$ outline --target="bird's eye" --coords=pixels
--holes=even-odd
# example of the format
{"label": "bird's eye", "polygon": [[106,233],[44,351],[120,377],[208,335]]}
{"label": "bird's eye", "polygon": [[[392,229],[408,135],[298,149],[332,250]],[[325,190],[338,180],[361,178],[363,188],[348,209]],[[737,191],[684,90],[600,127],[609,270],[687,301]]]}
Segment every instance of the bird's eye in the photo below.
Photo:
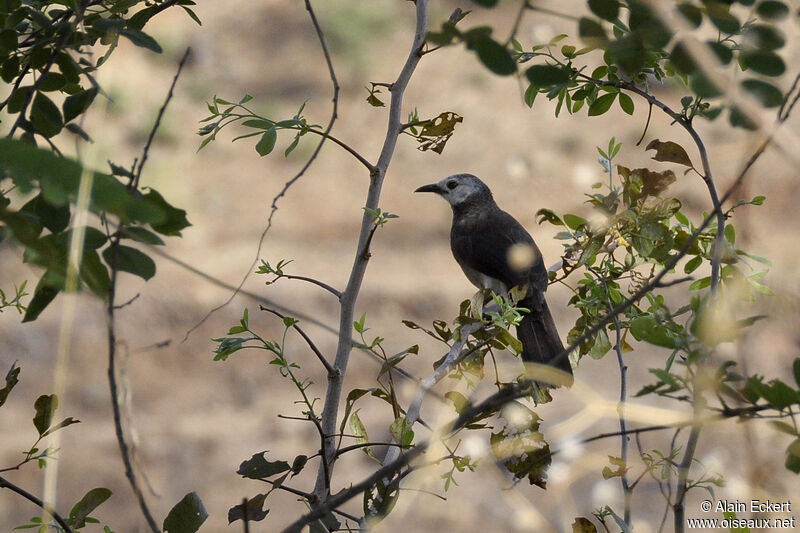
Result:
{"label": "bird's eye", "polygon": [[448,189],[452,190],[456,188],[458,184],[457,183],[456,181],[449,181],[446,186],[447,186]]}

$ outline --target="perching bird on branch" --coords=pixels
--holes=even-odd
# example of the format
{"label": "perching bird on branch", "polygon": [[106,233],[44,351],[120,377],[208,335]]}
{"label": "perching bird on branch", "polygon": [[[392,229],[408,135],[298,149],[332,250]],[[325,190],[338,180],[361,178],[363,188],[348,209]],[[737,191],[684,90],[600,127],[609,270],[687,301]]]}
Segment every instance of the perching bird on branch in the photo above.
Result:
{"label": "perching bird on branch", "polygon": [[547,365],[562,372],[544,372],[545,378],[540,377],[543,371],[531,366],[530,373],[540,382],[570,386],[573,381],[571,365],[559,336],[545,299],[548,277],[540,251],[529,234],[518,221],[498,207],[488,186],[472,174],[455,174],[436,183],[420,187],[414,192],[433,192],[447,200],[452,208],[451,249],[454,257],[471,283],[480,289],[490,289],[499,295],[507,296],[512,288],[519,287],[524,293],[517,306],[529,309],[517,327],[517,335],[522,344],[522,358],[524,362]]}

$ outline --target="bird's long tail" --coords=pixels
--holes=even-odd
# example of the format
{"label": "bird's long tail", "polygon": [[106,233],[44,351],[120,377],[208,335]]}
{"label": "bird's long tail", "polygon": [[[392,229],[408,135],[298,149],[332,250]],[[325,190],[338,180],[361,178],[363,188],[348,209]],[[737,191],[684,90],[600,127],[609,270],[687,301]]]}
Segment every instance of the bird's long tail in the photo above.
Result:
{"label": "bird's long tail", "polygon": [[564,347],[561,341],[553,319],[546,302],[543,298],[537,303],[532,296],[519,302],[520,307],[528,308],[532,311],[525,315],[517,328],[518,337],[523,346],[522,358],[525,363],[531,363],[548,366],[561,371],[553,372],[548,369],[531,365],[525,365],[530,368],[529,372],[536,381],[553,385],[562,385],[571,386],[574,380],[571,365],[567,354],[562,354]]}

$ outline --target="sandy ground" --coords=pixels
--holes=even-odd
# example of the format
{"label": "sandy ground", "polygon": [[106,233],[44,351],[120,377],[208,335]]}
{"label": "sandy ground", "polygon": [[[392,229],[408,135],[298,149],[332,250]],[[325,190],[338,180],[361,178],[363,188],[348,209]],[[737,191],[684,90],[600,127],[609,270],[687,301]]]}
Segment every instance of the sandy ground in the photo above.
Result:
{"label": "sandy ground", "polygon": [[[299,414],[293,390],[260,353],[243,352],[224,363],[212,362],[214,343],[249,307],[252,324],[267,338],[282,335],[280,324],[242,294],[181,340],[211,309],[225,302],[232,292],[211,280],[237,285],[251,266],[273,197],[308,158],[317,140],[308,138],[288,159],[279,154],[292,139],[282,134],[275,154],[259,159],[249,139],[231,144],[232,130],[198,154],[196,128],[213,93],[232,100],[252,93],[256,110],[288,119],[307,98],[306,115],[315,123],[326,123],[330,112],[330,83],[307,16],[298,2],[228,0],[198,5],[199,28],[179,12],[168,13],[147,29],[165,46],[159,57],[123,43],[99,79],[113,101],[97,106],[85,127],[95,139],[86,159],[128,164],[138,155],[186,45],[194,50],[150,155],[143,181],[186,210],[192,224],[181,239],[170,239],[157,261],[159,274],[148,283],[122,275],[119,300],[140,296],[118,313],[124,407],[138,468],[149,482],[148,498],[159,521],[186,492],[198,491],[211,515],[203,531],[238,531],[238,525],[226,529],[227,509],[266,487],[235,475],[239,462],[264,449],[275,459],[315,453],[313,427],[276,416]],[[493,189],[498,202],[531,230],[549,263],[558,260],[560,245],[551,226],[537,226],[534,214],[541,207],[587,215],[582,194],[603,175],[594,151],[613,135],[622,142],[621,164],[667,169],[635,145],[648,111],[639,101],[633,119],[616,110],[601,118],[553,117],[553,106],[540,97],[532,111],[522,104],[518,82],[489,75],[472,55],[456,47],[425,56],[406,94],[405,113],[416,107],[423,118],[451,110],[465,117],[442,155],[419,152],[410,138],[399,141],[382,196],[382,208],[400,216],[376,234],[372,258],[357,307],[391,354],[418,342],[422,350],[403,366],[422,376],[442,352],[429,338],[402,327],[402,318],[428,324],[434,318],[450,319],[473,290],[453,261],[448,250],[449,208],[435,198],[413,196],[415,187],[464,170],[481,176]],[[59,463],[58,508],[65,512],[88,489],[105,485],[115,494],[95,515],[121,533],[146,531],[124,476],[114,435],[106,376],[105,320],[100,302],[86,296],[61,297],[34,323],[22,325],[12,309],[0,314],[0,372],[16,361],[22,368],[21,381],[0,413],[0,465],[12,465],[35,439],[32,403],[38,395],[53,392],[60,334],[67,335],[68,354],[61,361],[67,379],[59,413],[81,419],[81,425],[63,430]],[[375,531],[564,531],[575,518],[605,504],[621,506],[619,483],[599,476],[608,455],[618,454],[619,441],[602,441],[561,455],[551,469],[549,490],[511,484],[488,460],[473,475],[460,474],[444,500],[419,492],[405,491],[394,513]],[[798,345],[797,163],[773,149],[757,163],[741,196],[766,195],[766,206],[737,211],[738,244],[774,262],[766,281],[778,295],[754,302],[752,312],[770,315],[743,344],[722,347],[721,357],[742,357],[750,371],[788,379]],[[351,265],[368,175],[348,154],[328,144],[316,162],[283,200],[258,257],[272,261],[292,259],[291,271],[343,288]],[[374,0],[370,9],[355,1],[320,4],[318,14],[330,43],[342,91],[334,134],[374,161],[380,149],[387,109],[367,106],[365,84],[392,81],[407,54],[413,22],[409,2]],[[740,500],[797,497],[797,479],[781,467],[788,438],[765,425],[728,422],[707,429],[697,454],[709,473],[723,472],[728,482],[715,496]],[[585,408],[615,401],[619,384],[615,360],[584,360],[575,373],[580,385],[539,410],[553,447],[618,427],[614,415]],[[262,277],[250,275],[245,289],[330,327],[338,323],[335,298],[311,285],[284,280],[267,288]],[[720,189],[725,189],[760,140],[720,122],[701,124]],[[636,531],[656,531],[664,504],[654,484],[645,481],[633,497]],[[571,28],[570,23],[534,12],[525,20],[520,35],[523,42],[542,41]],[[277,531],[305,508],[283,492],[269,497],[270,517],[254,531]],[[21,250],[2,244],[3,289],[27,278],[32,285],[39,272],[20,264]],[[665,352],[640,344],[630,356],[632,391],[648,381],[647,367],[660,365]],[[6,492],[0,494],[0,530],[7,531],[36,514],[36,509]],[[701,180],[689,176],[680,178],[672,190],[698,218],[708,204]],[[312,393],[323,397],[324,375],[299,337],[289,336],[287,350],[317,384]],[[563,337],[577,316],[565,287],[553,286],[548,295]],[[337,489],[361,478],[375,466],[359,453],[337,464]],[[391,414],[382,404],[365,402],[361,414],[376,441],[386,436]],[[361,353],[353,353],[347,387],[372,386],[377,365]],[[692,146],[689,137],[655,112],[648,136]],[[513,13],[508,9],[473,12],[468,24],[493,23],[506,32]],[[8,478],[40,494],[42,473],[32,464]],[[306,328],[325,355],[334,353],[335,336],[307,320]],[[407,484],[442,493],[441,467],[430,476],[416,475]],[[667,449],[669,437],[663,434],[642,438],[645,449]],[[443,21],[456,2],[436,2],[431,20]],[[700,515],[698,502],[708,494],[697,489],[688,501],[689,516]],[[423,414],[432,421],[453,416],[432,403]],[[292,483],[309,488],[311,468]],[[788,63],[798,65],[797,43],[793,41]],[[673,104],[676,94],[665,89],[658,95]],[[796,115],[786,128],[799,132]],[[400,387],[406,402],[414,390]]]}

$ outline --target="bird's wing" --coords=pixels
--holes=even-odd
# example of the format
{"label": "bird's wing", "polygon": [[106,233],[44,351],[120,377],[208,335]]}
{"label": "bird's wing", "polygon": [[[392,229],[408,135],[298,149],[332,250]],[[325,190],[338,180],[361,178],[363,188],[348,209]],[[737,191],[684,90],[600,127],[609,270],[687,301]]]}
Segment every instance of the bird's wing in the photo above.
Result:
{"label": "bird's wing", "polygon": [[[465,216],[455,220],[451,234],[451,246],[453,254],[459,264],[464,265],[479,272],[499,280],[509,287],[530,283],[534,289],[542,293],[547,289],[547,275],[541,255],[529,233],[509,214],[499,209],[494,209],[487,213],[482,213],[478,216]],[[508,252],[513,244],[526,244],[532,246],[535,256],[532,264],[526,271],[517,271],[508,264]]]}

